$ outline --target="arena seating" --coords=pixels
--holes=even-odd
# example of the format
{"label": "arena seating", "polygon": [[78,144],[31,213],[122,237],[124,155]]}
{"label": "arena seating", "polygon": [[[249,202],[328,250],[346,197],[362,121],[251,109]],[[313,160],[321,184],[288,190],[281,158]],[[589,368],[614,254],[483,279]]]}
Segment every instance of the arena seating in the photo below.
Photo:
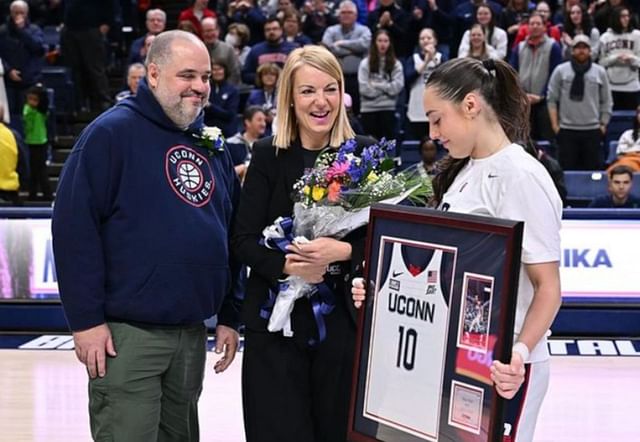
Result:
{"label": "arena seating", "polygon": [[[568,202],[571,207],[586,207],[593,198],[607,193],[608,183],[608,178],[605,171],[565,171],[564,175],[567,192],[567,198]],[[634,173],[634,182],[636,187],[640,181],[640,173]]]}
{"label": "arena seating", "polygon": [[633,121],[635,117],[635,111],[613,111],[612,114],[611,119],[607,127],[607,132],[605,136],[605,146],[609,146],[611,141],[618,141],[619,137],[624,131],[633,128]]}

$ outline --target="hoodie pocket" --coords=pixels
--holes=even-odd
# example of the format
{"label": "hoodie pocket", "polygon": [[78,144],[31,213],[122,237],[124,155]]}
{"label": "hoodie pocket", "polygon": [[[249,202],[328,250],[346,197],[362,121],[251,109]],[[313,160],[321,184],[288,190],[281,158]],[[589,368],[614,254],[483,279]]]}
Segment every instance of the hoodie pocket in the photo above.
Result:
{"label": "hoodie pocket", "polygon": [[132,297],[126,305],[126,310],[117,316],[125,319],[160,324],[174,324],[193,323],[206,319],[217,312],[230,287],[230,272],[228,266],[219,266],[185,263],[176,263],[172,264],[158,264],[142,286]]}

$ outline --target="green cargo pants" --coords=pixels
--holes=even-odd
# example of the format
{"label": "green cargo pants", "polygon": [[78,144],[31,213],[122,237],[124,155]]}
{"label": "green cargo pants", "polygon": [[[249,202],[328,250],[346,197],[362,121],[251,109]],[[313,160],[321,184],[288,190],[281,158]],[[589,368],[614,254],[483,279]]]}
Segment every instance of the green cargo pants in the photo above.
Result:
{"label": "green cargo pants", "polygon": [[191,326],[182,328],[140,327],[118,322],[109,322],[117,357],[107,359],[106,377],[89,380],[89,409],[92,437],[97,441],[130,442],[199,441],[199,434],[197,404],[202,388],[206,355],[206,329],[204,325]]}

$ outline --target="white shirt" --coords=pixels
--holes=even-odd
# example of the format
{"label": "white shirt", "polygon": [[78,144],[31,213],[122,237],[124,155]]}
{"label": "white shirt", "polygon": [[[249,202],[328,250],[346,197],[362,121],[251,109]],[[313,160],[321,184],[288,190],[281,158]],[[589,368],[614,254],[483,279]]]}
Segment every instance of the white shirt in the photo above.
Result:
{"label": "white shirt", "polygon": [[[560,241],[560,233],[562,210],[562,202],[549,174],[540,163],[519,145],[511,144],[491,156],[481,159],[470,159],[469,163],[462,169],[443,197],[441,208],[455,212],[488,216],[525,222],[523,240],[516,315],[514,328],[516,339],[522,327],[524,319],[533,299],[534,290],[523,264],[529,264],[559,261],[561,252]],[[549,358],[545,336],[532,351],[528,362],[535,362]]]}

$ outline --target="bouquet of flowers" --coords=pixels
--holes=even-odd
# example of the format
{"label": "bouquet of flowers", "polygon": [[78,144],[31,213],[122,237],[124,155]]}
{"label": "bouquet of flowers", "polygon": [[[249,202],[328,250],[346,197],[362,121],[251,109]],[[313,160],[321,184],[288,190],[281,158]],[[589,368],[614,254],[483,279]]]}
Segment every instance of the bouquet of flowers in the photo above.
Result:
{"label": "bouquet of flowers", "polygon": [[[395,141],[382,139],[379,143],[364,148],[360,154],[356,154],[357,142],[353,140],[346,141],[338,150],[328,149],[319,154],[312,169],[308,169],[294,185],[294,212],[293,221],[279,219],[263,231],[265,246],[285,251],[284,247],[291,242],[304,242],[321,237],[342,238],[354,230],[368,223],[370,206],[377,202],[396,204],[405,199],[424,205],[432,192],[431,181],[420,174],[415,166],[396,174],[391,156],[395,150]],[[281,282],[277,296],[271,300],[268,330],[274,332],[282,330],[285,336],[293,336],[289,318],[295,301],[303,296],[310,296],[320,331],[320,341],[323,337],[321,317],[316,311],[329,313],[332,308],[331,301],[317,285],[309,284],[296,276],[290,276]],[[314,305],[314,296],[319,297]]]}

